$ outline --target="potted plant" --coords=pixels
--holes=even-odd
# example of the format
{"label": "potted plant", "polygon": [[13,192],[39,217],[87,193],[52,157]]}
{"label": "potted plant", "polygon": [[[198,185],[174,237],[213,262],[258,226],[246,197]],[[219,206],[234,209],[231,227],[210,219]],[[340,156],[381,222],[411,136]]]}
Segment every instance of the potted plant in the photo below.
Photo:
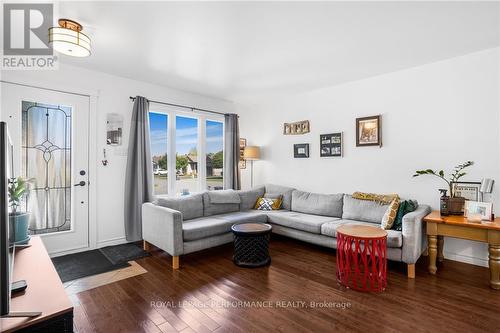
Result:
{"label": "potted plant", "polygon": [[460,197],[456,197],[454,192],[453,183],[458,181],[461,178],[467,174],[463,170],[473,165],[473,161],[467,161],[463,163],[456,166],[448,179],[445,178],[445,174],[443,170],[437,172],[431,169],[417,170],[413,176],[413,177],[417,177],[423,175],[430,175],[435,176],[442,179],[447,183],[449,188],[449,192],[448,207],[450,214],[463,214],[463,210],[465,202],[465,198]]}
{"label": "potted plant", "polygon": [[28,212],[19,212],[21,201],[28,192],[30,181],[19,177],[9,179],[8,191],[9,197],[9,204],[12,209],[9,215],[9,229],[11,234],[10,236],[16,244],[23,244],[28,242],[30,237],[28,231],[30,215]]}

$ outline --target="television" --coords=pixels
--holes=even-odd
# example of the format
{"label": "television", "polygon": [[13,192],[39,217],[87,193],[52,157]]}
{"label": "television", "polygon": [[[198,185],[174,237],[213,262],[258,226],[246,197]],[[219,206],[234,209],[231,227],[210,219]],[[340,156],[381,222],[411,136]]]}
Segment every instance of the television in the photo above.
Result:
{"label": "television", "polygon": [[0,315],[3,316],[9,314],[9,309],[11,294],[12,275],[14,260],[14,237],[11,230],[9,234],[9,216],[8,193],[8,186],[10,179],[14,177],[13,168],[13,146],[8,133],[7,123],[0,121]]}

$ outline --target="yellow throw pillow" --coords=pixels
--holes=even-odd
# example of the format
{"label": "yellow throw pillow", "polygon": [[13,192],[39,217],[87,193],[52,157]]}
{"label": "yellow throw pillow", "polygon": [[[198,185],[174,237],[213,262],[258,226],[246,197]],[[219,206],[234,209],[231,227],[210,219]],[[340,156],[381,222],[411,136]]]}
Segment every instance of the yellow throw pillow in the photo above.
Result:
{"label": "yellow throw pillow", "polygon": [[399,196],[396,196],[389,205],[389,206],[382,219],[381,223],[381,227],[386,230],[391,229],[396,218],[400,203],[400,201]]}
{"label": "yellow throw pillow", "polygon": [[281,209],[282,201],[282,196],[279,197],[274,199],[259,197],[254,208],[254,209],[261,210],[266,210],[268,211],[273,210],[277,210]]}
{"label": "yellow throw pillow", "polygon": [[357,199],[373,201],[385,204],[390,204],[396,197],[400,197],[396,194],[377,194],[371,193],[357,192],[352,193],[352,197]]}

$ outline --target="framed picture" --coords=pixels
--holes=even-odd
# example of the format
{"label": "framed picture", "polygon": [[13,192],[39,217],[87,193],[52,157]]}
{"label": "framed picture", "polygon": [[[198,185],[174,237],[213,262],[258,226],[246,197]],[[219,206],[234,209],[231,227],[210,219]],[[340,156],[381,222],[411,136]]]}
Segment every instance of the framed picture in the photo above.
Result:
{"label": "framed picture", "polygon": [[380,114],[375,116],[359,118],[356,118],[356,147],[365,146],[382,146],[381,125],[381,118]]}
{"label": "framed picture", "polygon": [[303,144],[294,144],[294,158],[308,158],[309,156],[309,144],[307,143]]}
{"label": "framed picture", "polygon": [[466,201],[465,206],[465,216],[469,219],[476,216],[480,216],[482,221],[483,220],[490,221],[492,216],[492,203],[481,202],[473,201]]}
{"label": "framed picture", "polygon": [[343,135],[341,131],[340,133],[324,134],[320,135],[320,157],[343,157]]}
{"label": "framed picture", "polygon": [[240,138],[239,143],[240,153],[239,164],[239,168],[242,169],[246,169],[246,161],[244,158],[244,148],[245,148],[247,144],[247,140],[243,138]]}
{"label": "framed picture", "polygon": [[296,135],[305,134],[310,132],[310,124],[308,120],[304,121],[302,121],[291,123],[284,123],[283,134],[286,135]]}
{"label": "framed picture", "polygon": [[453,192],[456,197],[462,197],[470,201],[479,201],[479,191],[481,184],[480,182],[453,182],[452,185]]}

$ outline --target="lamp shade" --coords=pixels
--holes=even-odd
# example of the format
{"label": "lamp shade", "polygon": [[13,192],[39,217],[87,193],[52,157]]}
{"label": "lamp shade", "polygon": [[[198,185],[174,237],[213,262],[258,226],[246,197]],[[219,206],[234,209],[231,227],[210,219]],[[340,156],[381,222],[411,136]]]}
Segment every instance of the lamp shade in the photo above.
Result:
{"label": "lamp shade", "polygon": [[91,42],[89,37],[82,33],[81,34],[82,26],[77,22],[66,19],[59,19],[59,27],[53,27],[49,29],[49,41],[55,50],[66,55],[78,57],[88,57],[91,53]]}
{"label": "lamp shade", "polygon": [[260,158],[260,148],[256,146],[246,146],[244,149],[244,156],[243,156],[245,160],[259,160]]}

